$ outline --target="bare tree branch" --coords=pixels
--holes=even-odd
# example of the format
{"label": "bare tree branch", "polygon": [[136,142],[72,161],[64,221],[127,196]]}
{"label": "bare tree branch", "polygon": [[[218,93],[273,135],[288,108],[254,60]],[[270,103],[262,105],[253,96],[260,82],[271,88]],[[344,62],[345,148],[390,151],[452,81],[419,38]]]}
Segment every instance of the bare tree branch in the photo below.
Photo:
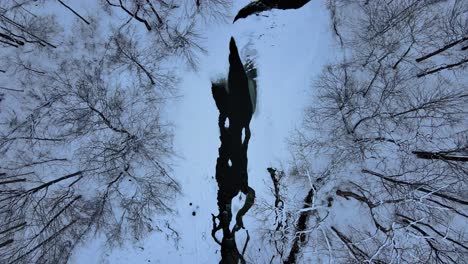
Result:
{"label": "bare tree branch", "polygon": [[78,13],[69,6],[62,1],[60,0],[58,0],[59,3],[68,9],[74,14],[78,17],[84,22],[89,25],[91,23],[88,21],[84,18]]}

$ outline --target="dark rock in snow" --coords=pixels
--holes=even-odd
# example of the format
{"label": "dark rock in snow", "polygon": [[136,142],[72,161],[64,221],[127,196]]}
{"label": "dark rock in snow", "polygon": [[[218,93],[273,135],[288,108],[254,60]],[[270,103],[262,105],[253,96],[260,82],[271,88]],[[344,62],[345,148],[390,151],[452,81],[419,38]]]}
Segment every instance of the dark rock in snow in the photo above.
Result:
{"label": "dark rock in snow", "polygon": [[300,8],[309,2],[311,0],[256,0],[258,1],[253,1],[240,10],[236,16],[234,22],[241,18],[245,18],[251,15],[256,14],[273,9],[280,9],[285,10],[292,9],[296,9]]}

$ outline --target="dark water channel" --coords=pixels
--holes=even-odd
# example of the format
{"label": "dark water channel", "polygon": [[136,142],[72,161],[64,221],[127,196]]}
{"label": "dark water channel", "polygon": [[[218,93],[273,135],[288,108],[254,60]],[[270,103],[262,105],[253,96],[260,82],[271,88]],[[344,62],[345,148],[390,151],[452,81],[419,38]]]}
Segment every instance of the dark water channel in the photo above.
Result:
{"label": "dark water channel", "polygon": [[[244,65],[241,60],[234,38],[230,38],[229,71],[227,80],[221,80],[212,84],[212,93],[219,112],[218,126],[219,126],[221,144],[219,148],[219,154],[216,165],[216,178],[218,185],[217,201],[219,212],[217,216],[213,215],[213,222],[212,237],[221,247],[221,263],[245,263],[243,256],[248,245],[249,235],[243,224],[243,216],[247,213],[254,203],[255,197],[255,191],[248,184],[248,161],[247,152],[251,134],[249,126],[255,107],[255,83],[256,73],[255,69]],[[240,193],[244,193],[246,197],[243,207],[239,210],[234,219],[235,224],[231,230],[232,213],[231,209],[232,199]],[[245,230],[247,237],[246,241],[236,241],[236,232]],[[223,233],[221,241],[215,236],[218,231]]]}

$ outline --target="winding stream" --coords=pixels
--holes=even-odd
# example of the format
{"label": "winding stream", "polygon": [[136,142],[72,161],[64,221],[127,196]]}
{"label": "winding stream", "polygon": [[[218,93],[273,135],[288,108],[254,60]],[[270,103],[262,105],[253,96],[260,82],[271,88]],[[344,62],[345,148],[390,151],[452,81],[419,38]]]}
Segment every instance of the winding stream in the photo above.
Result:
{"label": "winding stream", "polygon": [[[230,67],[227,80],[221,80],[212,84],[212,93],[219,112],[218,124],[220,132],[220,140],[219,155],[216,166],[216,178],[218,185],[217,201],[219,212],[217,216],[213,215],[213,222],[212,237],[221,247],[221,263],[245,263],[243,256],[248,245],[249,235],[243,224],[243,217],[254,204],[255,192],[248,184],[248,174],[247,170],[248,164],[247,151],[251,133],[249,125],[255,108],[255,82],[256,72],[254,68],[244,67],[239,54],[234,38],[231,38],[229,60]],[[238,212],[235,218],[235,225],[231,230],[230,226],[232,218],[231,204],[233,199],[240,192],[244,193],[246,197],[244,205]],[[235,233],[245,228],[248,235],[241,252],[236,244]],[[222,229],[222,237],[221,241],[216,237],[216,233]],[[243,138],[243,130],[245,135]]]}

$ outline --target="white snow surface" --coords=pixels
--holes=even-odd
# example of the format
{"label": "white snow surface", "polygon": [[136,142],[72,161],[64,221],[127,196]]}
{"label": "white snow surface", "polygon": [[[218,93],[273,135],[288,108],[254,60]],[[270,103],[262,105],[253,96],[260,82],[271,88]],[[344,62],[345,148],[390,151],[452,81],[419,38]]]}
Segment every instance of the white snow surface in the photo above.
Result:
{"label": "white snow surface", "polygon": [[[154,220],[163,223],[166,219],[179,236],[165,234],[155,231],[146,238],[136,243],[128,242],[121,247],[108,249],[101,238],[92,238],[78,247],[70,260],[71,264],[117,263],[218,263],[220,259],[219,247],[211,237],[211,214],[218,214],[216,196],[218,187],[215,178],[215,167],[220,143],[217,123],[218,113],[212,97],[210,80],[227,73],[228,66],[229,40],[232,35],[235,39],[240,50],[250,41],[256,51],[258,78],[257,110],[251,122],[252,137],[249,146],[249,185],[256,190],[257,201],[261,200],[274,201],[270,191],[271,183],[266,167],[288,166],[289,154],[287,140],[295,128],[301,125],[303,108],[311,97],[309,89],[312,79],[320,73],[323,65],[332,59],[332,35],[330,31],[329,16],[324,1],[312,1],[301,9],[288,11],[283,10],[266,12],[259,16],[254,16],[232,23],[210,24],[201,30],[205,38],[203,43],[209,54],[201,58],[198,72],[188,70],[184,67],[180,69],[181,83],[178,91],[182,97],[173,102],[167,110],[167,119],[174,124],[176,153],[180,156],[173,160],[174,170],[171,175],[178,180],[182,187],[182,193],[174,203],[175,215],[155,216]],[[244,223],[251,237],[246,255],[247,261],[251,263],[268,263],[273,252],[262,252],[264,242],[257,231],[262,228],[262,223],[257,221],[253,207],[246,215]],[[238,247],[243,247],[246,232],[240,231],[236,237]],[[250,1],[243,0],[234,2],[232,15],[243,6]],[[240,202],[237,196],[233,201],[233,215],[241,207],[245,197]],[[305,194],[301,193],[297,195],[302,199]]]}

